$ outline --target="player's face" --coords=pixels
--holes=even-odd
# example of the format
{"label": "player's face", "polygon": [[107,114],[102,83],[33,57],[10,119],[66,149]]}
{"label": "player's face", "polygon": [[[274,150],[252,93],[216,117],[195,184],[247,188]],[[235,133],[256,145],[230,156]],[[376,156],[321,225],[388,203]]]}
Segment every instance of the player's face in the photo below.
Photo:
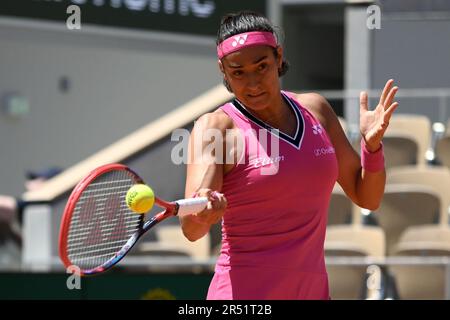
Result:
{"label": "player's face", "polygon": [[282,50],[280,46],[278,49],[278,57],[275,57],[272,47],[261,45],[242,49],[228,55],[222,59],[222,64],[221,68],[235,96],[247,107],[257,110],[261,110],[270,106],[272,101],[278,97],[280,91],[278,70],[281,68],[282,58]]}

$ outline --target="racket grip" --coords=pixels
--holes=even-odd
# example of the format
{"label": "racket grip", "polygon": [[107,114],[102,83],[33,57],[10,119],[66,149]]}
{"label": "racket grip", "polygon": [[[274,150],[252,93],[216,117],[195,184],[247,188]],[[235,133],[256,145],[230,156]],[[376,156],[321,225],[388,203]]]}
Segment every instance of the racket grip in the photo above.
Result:
{"label": "racket grip", "polygon": [[208,202],[208,198],[206,197],[199,197],[195,198],[177,200],[176,202],[179,206],[178,210],[177,215],[182,216],[191,214],[199,212],[206,208]]}

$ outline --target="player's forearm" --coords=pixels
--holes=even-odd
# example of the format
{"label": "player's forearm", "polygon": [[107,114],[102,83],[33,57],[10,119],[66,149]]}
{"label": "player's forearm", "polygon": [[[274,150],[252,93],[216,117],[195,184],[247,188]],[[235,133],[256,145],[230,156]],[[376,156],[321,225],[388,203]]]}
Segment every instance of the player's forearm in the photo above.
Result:
{"label": "player's forearm", "polygon": [[363,138],[361,140],[361,167],[358,172],[358,176],[356,188],[357,192],[358,203],[360,207],[372,210],[376,210],[380,205],[384,192],[386,177],[384,156],[383,147],[381,142],[375,143],[374,145],[366,144]]}
{"label": "player's forearm", "polygon": [[358,175],[356,190],[357,190],[358,205],[363,208],[371,210],[375,210],[379,207],[384,194],[386,179],[386,173],[384,169],[378,172],[371,172],[361,169]]}
{"label": "player's forearm", "polygon": [[184,217],[182,218],[181,219],[181,225],[184,236],[190,241],[195,241],[201,238],[206,235],[209,231],[211,225],[196,221],[195,221],[193,217]]}

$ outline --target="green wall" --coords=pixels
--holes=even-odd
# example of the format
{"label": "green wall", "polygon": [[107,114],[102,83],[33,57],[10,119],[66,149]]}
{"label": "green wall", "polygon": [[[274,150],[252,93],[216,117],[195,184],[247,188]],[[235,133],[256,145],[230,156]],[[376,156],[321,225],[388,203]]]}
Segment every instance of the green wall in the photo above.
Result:
{"label": "green wall", "polygon": [[62,273],[0,273],[0,299],[100,299],[154,299],[158,300],[175,299],[183,299],[204,300],[213,273],[194,274],[190,273],[132,273],[111,272],[93,277],[81,277],[81,289],[68,289],[66,284],[70,275]]}

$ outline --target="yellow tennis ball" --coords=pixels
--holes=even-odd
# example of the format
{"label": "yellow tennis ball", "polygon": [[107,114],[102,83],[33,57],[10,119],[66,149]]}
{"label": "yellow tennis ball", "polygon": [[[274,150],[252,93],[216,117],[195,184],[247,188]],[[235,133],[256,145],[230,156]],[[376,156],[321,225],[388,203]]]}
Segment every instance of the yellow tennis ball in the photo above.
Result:
{"label": "yellow tennis ball", "polygon": [[136,184],[129,189],[126,195],[126,203],[129,208],[134,212],[139,213],[145,213],[149,211],[153,207],[155,199],[154,193],[152,189],[148,186],[144,184]]}

